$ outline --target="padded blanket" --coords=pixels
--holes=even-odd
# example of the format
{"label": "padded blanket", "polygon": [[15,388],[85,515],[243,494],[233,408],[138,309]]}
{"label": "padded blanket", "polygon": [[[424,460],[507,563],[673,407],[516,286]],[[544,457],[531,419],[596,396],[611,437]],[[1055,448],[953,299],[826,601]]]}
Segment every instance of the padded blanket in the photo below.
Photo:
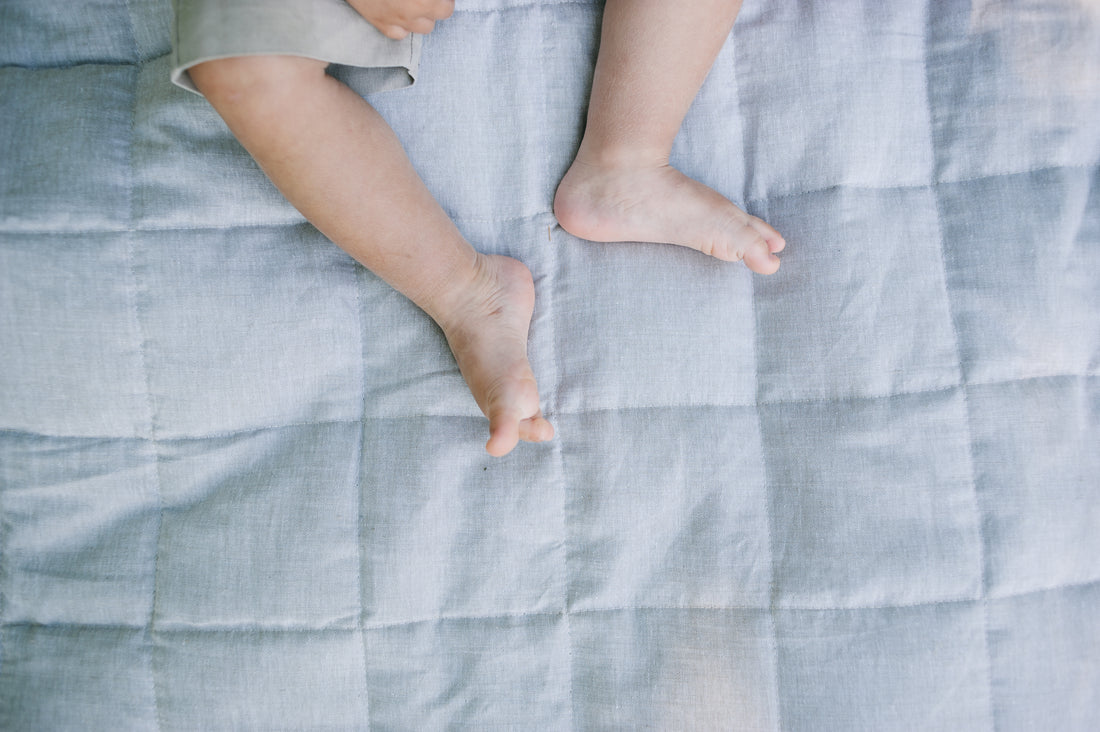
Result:
{"label": "padded blanket", "polygon": [[7,730],[231,729],[1094,730],[1100,727],[1100,6],[1087,0],[749,0],[678,136],[673,163],[773,224],[788,240],[780,273],[766,278],[675,246],[583,243],[560,230],[551,213],[552,193],[580,141],[602,6],[586,0],[470,0],[426,39],[418,84],[369,99],[391,123],[432,192],[480,250],[516,256],[533,270],[538,295],[529,352],[557,438],[493,460],[481,450],[488,430],[438,330],[426,316],[326,240],[280,197],[204,100],[169,84],[169,0],[4,0],[0,5],[0,728]]}

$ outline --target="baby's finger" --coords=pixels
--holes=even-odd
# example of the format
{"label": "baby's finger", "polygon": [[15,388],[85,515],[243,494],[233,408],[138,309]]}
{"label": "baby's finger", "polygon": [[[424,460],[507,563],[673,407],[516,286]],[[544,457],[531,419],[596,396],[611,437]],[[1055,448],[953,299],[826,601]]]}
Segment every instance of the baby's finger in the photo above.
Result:
{"label": "baby's finger", "polygon": [[408,24],[407,29],[411,32],[425,35],[431,33],[435,25],[435,21],[429,18],[423,17],[415,18]]}
{"label": "baby's finger", "polygon": [[425,14],[436,20],[442,20],[451,17],[455,8],[454,0],[435,0],[432,5],[431,10]]}
{"label": "baby's finger", "polygon": [[486,452],[495,457],[500,457],[508,453],[516,446],[520,439],[520,425],[522,418],[520,411],[514,407],[495,408],[490,406],[488,415],[490,432],[490,437],[486,445]]}
{"label": "baby's finger", "polygon": [[409,35],[409,31],[401,26],[395,25],[388,25],[383,27],[379,27],[379,30],[387,37],[394,40],[401,40],[405,38]]}
{"label": "baby's finger", "polygon": [[543,416],[540,411],[537,415],[527,418],[520,422],[519,429],[520,439],[527,442],[543,442],[552,439],[554,435],[554,428]]}

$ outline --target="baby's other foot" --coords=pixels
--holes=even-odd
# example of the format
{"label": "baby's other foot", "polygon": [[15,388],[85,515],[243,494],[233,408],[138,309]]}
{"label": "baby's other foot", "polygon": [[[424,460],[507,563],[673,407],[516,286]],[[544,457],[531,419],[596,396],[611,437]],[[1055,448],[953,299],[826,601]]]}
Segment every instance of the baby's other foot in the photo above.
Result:
{"label": "baby's other foot", "polygon": [[785,247],[785,241],[777,231],[761,220],[746,213],[716,191],[686,176],[668,165],[595,164],[577,158],[560,183],[555,196],[554,211],[561,226],[572,235],[591,241],[606,242],[632,241],[675,244],[691,248],[726,261],[743,260],[750,269],[761,274],[772,274],[780,267],[780,259],[774,255]]}
{"label": "baby's other foot", "polygon": [[438,319],[461,371],[477,403],[490,422],[490,437],[485,448],[492,456],[503,456],[512,450],[519,441],[539,442],[552,439],[555,430],[541,414],[537,385],[527,357],[528,334],[534,306],[534,287],[530,271],[520,262],[507,256],[478,255],[475,279],[446,317]]}

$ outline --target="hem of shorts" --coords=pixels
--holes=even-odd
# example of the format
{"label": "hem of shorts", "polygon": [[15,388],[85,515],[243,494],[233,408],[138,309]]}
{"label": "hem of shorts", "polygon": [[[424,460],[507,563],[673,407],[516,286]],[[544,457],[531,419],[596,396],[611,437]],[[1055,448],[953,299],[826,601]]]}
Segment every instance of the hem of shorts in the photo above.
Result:
{"label": "hem of shorts", "polygon": [[413,63],[401,63],[370,65],[356,64],[304,53],[289,51],[284,52],[252,51],[210,55],[196,58],[185,63],[173,65],[170,75],[171,82],[177,86],[200,96],[203,96],[192,81],[188,72],[190,68],[202,63],[239,57],[272,56],[291,56],[310,59],[334,65],[365,69],[404,69],[408,76],[408,83],[399,86],[387,87],[378,91],[395,90],[412,86],[417,79],[418,65]]}

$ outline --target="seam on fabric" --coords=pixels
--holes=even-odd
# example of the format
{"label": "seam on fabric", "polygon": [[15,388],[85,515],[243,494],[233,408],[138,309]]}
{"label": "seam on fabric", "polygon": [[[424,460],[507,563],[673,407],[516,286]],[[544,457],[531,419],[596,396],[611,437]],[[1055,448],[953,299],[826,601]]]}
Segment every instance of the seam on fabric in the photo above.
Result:
{"label": "seam on fabric", "polygon": [[957,180],[933,178],[930,182],[907,185],[868,185],[843,182],[804,189],[780,192],[765,196],[745,199],[746,204],[758,204],[762,202],[783,200],[843,190],[858,192],[869,192],[910,191],[962,184],[976,183],[1005,178],[1009,178],[1062,170],[1088,172],[1094,171],[1100,164],[1100,157],[1096,160],[1083,163],[1045,163],[1017,170],[995,172],[963,178]]}
{"label": "seam on fabric", "polygon": [[[706,604],[664,605],[613,605],[570,610],[571,615],[588,615],[604,613],[645,612],[720,612],[724,613],[827,612],[852,613],[917,609],[972,605],[987,602],[983,599],[970,596],[909,603],[878,603],[852,606],[778,605],[771,607],[760,605],[722,605]],[[443,622],[464,622],[478,620],[521,620],[558,617],[563,614],[557,610],[547,610],[516,613],[454,614],[442,614],[404,620],[381,621],[367,625],[371,631]],[[1084,590],[1100,586],[1100,577],[1082,582],[1065,583],[1050,587],[1038,588],[991,599],[996,602],[1012,601],[1049,593]],[[313,629],[303,628],[303,632]]]}
{"label": "seam on fabric", "polygon": [[958,179],[937,179],[932,182],[933,187],[958,185],[983,182],[1005,178],[1016,177],[1048,172],[1063,171],[1095,172],[1100,165],[1100,157],[1096,160],[1085,163],[1063,164],[1045,164],[1033,166],[1019,171],[984,174]]}
{"label": "seam on fabric", "polygon": [[[158,634],[234,634],[251,633],[284,634],[310,633],[351,634],[359,631],[355,626],[264,625],[260,624],[187,626],[181,623],[158,627]],[[570,611],[574,615],[633,612],[677,612],[766,613],[773,609],[763,606],[694,604],[690,605],[628,605],[584,608]],[[463,622],[479,620],[521,620],[558,617],[563,614],[559,609],[521,613],[461,614],[429,616],[400,621],[385,621],[368,624],[368,630],[376,631],[422,624],[446,622]],[[774,609],[784,612],[828,612],[851,613],[915,609],[974,604],[982,600],[971,597],[911,603],[844,606],[778,606]],[[115,630],[138,632],[144,631],[147,626],[122,623],[57,622],[39,622],[22,620],[3,623],[6,628]],[[1100,577],[1080,582],[1068,582],[989,598],[991,602],[999,603],[1023,600],[1046,594],[1085,591],[1100,587]]]}
{"label": "seam on fabric", "polygon": [[[768,635],[766,643],[772,664],[770,672],[771,687],[768,702],[774,728],[777,732],[783,729],[779,665],[779,636],[776,617],[776,598],[778,597],[776,547],[772,509],[772,492],[775,488],[771,476],[761,413],[760,332],[756,294],[756,277],[749,277],[749,304],[751,311],[753,356],[753,403],[742,408],[752,410],[758,443],[758,457],[762,481],[762,511],[765,539],[769,553],[768,600],[765,612]],[[749,192],[756,182],[754,170],[749,172],[750,160],[746,143],[746,117],[742,108],[743,97],[740,82],[736,30],[738,26],[735,22],[726,41],[731,47],[729,71],[736,94],[736,109],[739,120],[742,171],[741,194],[749,207]],[[770,201],[766,198],[754,205],[767,209]]]}
{"label": "seam on fabric", "polygon": [[246,625],[220,625],[190,626],[180,623],[176,623],[158,628],[158,634],[163,636],[174,635],[178,636],[185,635],[244,635],[253,636],[257,635],[284,636],[303,634],[310,635],[324,635],[357,636],[361,634],[356,626],[344,627],[323,627],[288,625],[281,626],[256,624]]}
{"label": "seam on fabric", "polygon": [[[742,201],[747,206],[760,206],[772,202],[835,191],[872,192],[909,191],[928,189],[935,191],[938,187],[981,182],[1055,171],[1076,171],[1094,174],[1100,167],[1100,160],[1084,164],[1062,164],[1042,165],[1023,170],[994,173],[956,181],[935,181],[925,184],[906,186],[861,186],[841,183],[799,191],[778,194]],[[236,223],[216,224],[162,225],[108,226],[100,228],[24,228],[0,226],[0,234],[15,236],[71,236],[124,233],[134,231],[139,233],[200,232],[221,231],[225,232],[302,227],[314,228],[304,219],[296,219],[288,222],[246,224]],[[505,223],[534,220],[545,216],[556,220],[551,209],[527,214],[496,218],[447,213],[457,223]],[[615,243],[587,242],[595,245]],[[127,64],[137,66],[141,64]]]}
{"label": "seam on fabric", "polygon": [[948,280],[947,236],[943,223],[944,219],[940,185],[949,185],[938,180],[939,167],[935,135],[934,116],[929,60],[934,12],[931,3],[926,3],[923,51],[923,77],[925,88],[925,108],[927,115],[928,142],[933,163],[930,178],[930,190],[933,196],[935,215],[934,222],[938,239],[943,293],[947,310],[947,316],[954,342],[955,358],[964,413],[966,437],[966,457],[969,464],[969,477],[978,545],[978,557],[979,595],[976,601],[980,608],[982,638],[985,666],[985,710],[991,730],[996,730],[996,712],[993,700],[992,654],[990,649],[988,560],[984,527],[985,518],[979,493],[977,469],[974,452],[973,412],[969,397],[966,372],[963,366],[962,345],[956,315],[957,311]]}
{"label": "seam on fabric", "polygon": [[[775,488],[770,473],[760,405],[761,388],[760,367],[760,332],[756,294],[756,277],[749,277],[749,303],[751,311],[753,354],[753,382],[754,404],[747,407],[752,409],[758,441],[759,461],[763,485],[762,497],[763,505],[763,523],[769,554],[768,600],[767,617],[768,635],[767,644],[772,664],[770,677],[772,696],[769,700],[775,730],[782,730],[782,711],[779,666],[779,636],[775,612],[776,598],[778,597],[776,547],[772,510],[772,492]],[[735,84],[738,114],[741,118],[741,142],[742,160],[748,160],[745,142],[742,97],[737,71],[737,56],[734,52],[730,72]],[[744,175],[743,188],[747,194],[750,178],[747,170]],[[732,29],[727,42],[737,43]],[[767,199],[762,205],[767,208]]]}
{"label": "seam on fabric", "polygon": [[[900,397],[927,396],[946,393],[962,388],[1010,385],[1030,382],[1078,379],[1092,379],[1100,377],[1100,372],[1089,372],[1083,373],[1064,373],[982,381],[950,384],[926,389],[906,390],[881,394],[859,394],[801,398],[795,399],[762,399],[755,402],[695,402],[629,405],[569,410],[559,413],[568,416],[580,416],[613,412],[672,409],[751,409],[763,406],[777,406],[880,401]],[[426,417],[436,415],[420,415]]]}
{"label": "seam on fabric", "polygon": [[356,536],[358,560],[357,581],[359,608],[357,624],[363,661],[363,677],[366,712],[366,729],[372,729],[371,719],[372,709],[369,676],[368,648],[365,622],[367,615],[366,586],[365,580],[368,561],[364,541],[365,508],[366,504],[365,471],[366,408],[367,392],[366,357],[366,320],[365,305],[362,293],[362,274],[358,266],[352,273],[355,279],[355,287],[360,343],[360,394],[361,414],[355,477],[357,486],[356,527]]}
{"label": "seam on fabric", "polygon": [[[571,618],[571,596],[572,580],[570,572],[570,484],[567,480],[562,438],[556,435],[551,448],[557,471],[557,482],[560,494],[561,539],[560,543],[562,608],[561,615],[565,637],[566,691],[568,702],[568,729],[577,730],[577,706],[575,698],[575,655]],[[521,220],[534,220],[548,215],[553,223],[548,230],[549,257],[539,259],[551,263],[542,281],[543,297],[550,349],[550,361],[553,365],[553,408],[549,416],[556,417],[560,403],[563,370],[560,355],[557,321],[553,308],[556,299],[554,289],[562,273],[561,247],[555,244],[553,231],[560,228],[553,213],[552,198],[548,213],[539,212],[531,216],[524,216]],[[539,5],[537,11],[539,16],[541,67],[540,80],[545,90],[549,82],[547,69],[551,66],[546,61],[550,54],[547,32],[554,19]],[[542,178],[549,183],[554,173],[550,146],[546,144],[542,157]],[[545,123],[550,113],[547,93],[539,94],[541,105],[541,116]],[[536,238],[532,243],[541,245],[541,239]]]}
{"label": "seam on fabric", "polygon": [[[31,71],[41,71],[64,70],[87,66],[133,67],[140,68],[147,60],[107,59],[92,59],[88,58],[64,62],[32,64],[8,63],[0,64],[0,70],[7,69],[17,69]],[[160,54],[156,57],[150,57],[149,62],[166,54]]]}
{"label": "seam on fabric", "polygon": [[852,394],[831,396],[782,399],[761,399],[757,401],[757,406],[779,406],[809,404],[836,403],[869,402],[879,401],[899,397],[907,397],[942,394],[947,393],[962,387],[962,383],[951,383],[922,389],[904,390],[885,393]]}
{"label": "seam on fabric", "polygon": [[566,670],[567,692],[569,703],[569,729],[577,729],[575,695],[575,656],[571,623],[571,590],[572,584],[569,566],[570,548],[570,536],[569,505],[570,497],[569,482],[566,478],[565,462],[562,447],[562,439],[557,438],[552,448],[558,471],[558,482],[561,494],[562,535],[561,539],[562,569],[562,596],[563,608],[561,614],[566,641]]}
{"label": "seam on fabric", "polygon": [[[8,533],[4,529],[7,522],[2,519],[5,515],[4,500],[7,492],[0,482],[0,677],[2,677],[6,659],[4,641],[5,635],[3,631],[10,627],[9,623],[4,620],[7,610],[7,598],[4,590],[9,584],[10,571],[8,567],[8,553],[6,548]],[[4,434],[0,430],[0,435]]]}
{"label": "seam on fabric", "polygon": [[159,444],[157,438],[156,409],[152,393],[147,354],[147,340],[141,317],[139,302],[139,286],[135,224],[137,220],[137,202],[135,157],[134,153],[137,135],[138,93],[137,76],[142,70],[131,1],[126,0],[125,6],[130,34],[134,49],[133,78],[130,85],[131,101],[128,147],[128,199],[129,227],[126,232],[130,268],[129,307],[145,395],[147,442],[152,460],[151,478],[156,500],[156,520],[154,532],[152,581],[149,616],[147,620],[145,638],[147,646],[154,719],[158,730],[164,728],[156,659],[157,655],[154,643],[160,569],[160,546],[164,516],[163,482],[161,473]]}
{"label": "seam on fabric", "polygon": [[[619,413],[642,411],[722,409],[750,410],[762,406],[776,406],[880,401],[898,397],[930,396],[964,388],[961,383],[940,388],[878,395],[812,398],[793,400],[759,401],[755,404],[746,402],[729,403],[713,402],[654,404],[595,408],[554,412],[557,417],[581,417],[612,412]],[[252,427],[210,433],[184,434],[157,437],[158,443],[188,442],[244,436],[301,427],[319,427],[358,424],[359,419],[322,419]],[[12,435],[46,439],[73,440],[115,440],[150,441],[149,437],[137,434],[115,435],[90,435],[50,433],[14,428],[0,428],[0,435]],[[1068,373],[966,383],[965,388],[1008,386],[1034,382],[1091,379],[1100,378],[1100,373]],[[396,415],[366,415],[367,421],[392,421],[414,419],[484,419],[480,415],[444,413],[417,413]]]}
{"label": "seam on fabric", "polygon": [[[178,55],[180,43],[178,0],[168,0],[172,11],[170,20],[171,24],[170,30],[171,36],[171,44],[169,52],[166,54],[169,58],[169,76],[171,76],[171,68],[175,65]],[[164,56],[157,56],[158,59]]]}
{"label": "seam on fabric", "polygon": [[[554,441],[552,448],[558,470],[558,481],[561,493],[562,538],[561,536],[563,609],[562,616],[566,638],[567,690],[569,705],[569,729],[578,729],[575,693],[576,658],[571,622],[572,610],[570,562],[571,544],[570,539],[571,527],[569,507],[571,494],[570,483],[567,479],[563,446],[563,438],[558,437]],[[557,369],[556,376],[560,376],[561,370]],[[556,336],[554,341],[556,350]]]}
{"label": "seam on fabric", "polygon": [[[782,712],[779,669],[779,634],[775,617],[776,601],[778,593],[776,546],[771,497],[777,485],[772,479],[767,456],[766,443],[761,414],[761,406],[758,402],[753,412],[759,444],[759,457],[763,483],[763,521],[769,553],[769,599],[767,613],[767,619],[769,630],[769,648],[773,665],[771,671],[772,687],[775,695],[772,700],[774,717],[774,729],[782,730]],[[755,386],[758,398],[760,393],[759,378],[759,348],[760,344],[755,292],[755,278],[750,279],[753,329],[754,357],[757,367],[754,371]]]}
{"label": "seam on fabric", "polygon": [[[608,612],[647,611],[685,611],[765,613],[771,615],[777,612],[865,612],[929,608],[979,602],[975,597],[961,597],[909,603],[879,603],[863,605],[840,605],[826,606],[810,604],[787,604],[772,602],[768,605],[734,605],[696,604],[684,606],[664,605],[613,606],[587,608],[575,611],[579,614],[590,614]],[[1100,579],[1095,583],[1100,584]]]}
{"label": "seam on fabric", "polygon": [[155,407],[152,396],[147,357],[147,340],[142,326],[138,301],[138,277],[136,267],[137,252],[132,235],[129,242],[131,312],[138,348],[139,366],[144,378],[144,388],[148,413],[148,437],[140,438],[147,446],[152,460],[152,486],[156,500],[156,514],[153,563],[152,594],[149,615],[146,626],[146,637],[149,649],[150,672],[153,690],[154,712],[158,729],[164,729],[161,709],[159,684],[157,678],[154,643],[160,569],[160,546],[164,515],[163,483],[161,469],[159,442],[156,432]]}
{"label": "seam on fabric", "polygon": [[[199,434],[183,434],[171,436],[158,435],[155,440],[159,443],[188,442],[237,437],[299,427],[359,424],[359,419],[326,419],[253,427]],[[11,429],[0,428],[0,435],[9,434],[48,439],[85,440],[120,440],[146,442],[153,441],[149,436],[137,434],[119,435],[88,435],[44,433],[31,430]]]}
{"label": "seam on fabric", "polygon": [[89,622],[66,622],[56,621],[40,622],[29,620],[3,622],[3,628],[52,629],[76,629],[93,631],[97,630],[112,631],[130,631],[134,633],[145,632],[147,628],[145,624],[140,625],[118,622],[107,622],[103,623]]}
{"label": "seam on fabric", "polygon": [[554,220],[555,224],[555,228],[560,228],[552,209],[546,210],[539,210],[534,212],[500,217],[490,217],[471,215],[464,215],[460,213],[448,214],[456,223],[486,223],[490,224],[505,223],[510,223],[520,221],[529,221],[548,217]]}
{"label": "seam on fabric", "polygon": [[383,621],[368,623],[366,627],[370,631],[379,631],[421,625],[455,622],[460,623],[475,621],[509,621],[520,622],[532,620],[551,620],[555,618],[562,618],[564,623],[569,613],[558,609],[552,610],[511,613],[459,614],[443,614],[403,620]]}

